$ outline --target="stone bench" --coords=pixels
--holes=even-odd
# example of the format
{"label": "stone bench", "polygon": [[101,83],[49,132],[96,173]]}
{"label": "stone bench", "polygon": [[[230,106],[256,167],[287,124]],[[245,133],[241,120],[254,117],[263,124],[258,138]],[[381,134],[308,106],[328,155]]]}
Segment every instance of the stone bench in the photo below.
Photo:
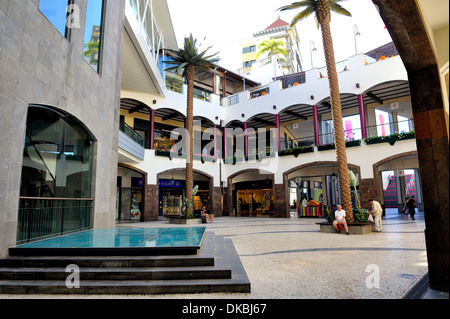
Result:
{"label": "stone bench", "polygon": [[[374,222],[367,222],[363,223],[347,223],[348,229],[350,234],[365,234],[373,232],[374,228]],[[328,222],[320,222],[322,223],[317,223],[315,224],[320,225],[320,232],[329,233],[336,233],[336,231],[333,226],[332,223]],[[345,229],[342,229],[340,233],[341,234],[346,234]]]}

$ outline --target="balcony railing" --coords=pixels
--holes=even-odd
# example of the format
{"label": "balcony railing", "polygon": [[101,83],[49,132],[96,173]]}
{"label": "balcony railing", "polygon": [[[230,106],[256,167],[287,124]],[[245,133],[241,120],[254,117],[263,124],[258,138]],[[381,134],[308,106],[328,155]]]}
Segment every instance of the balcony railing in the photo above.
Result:
{"label": "balcony railing", "polygon": [[144,142],[142,137],[132,128],[124,122],[120,122],[119,127],[119,129],[134,141],[140,145],[140,146],[144,146]]}
{"label": "balcony railing", "polygon": [[92,228],[93,224],[92,212],[93,210],[93,199],[59,198],[46,198],[20,197],[17,234],[17,243],[21,243],[28,242],[46,237],[50,237],[60,235],[71,232]]}
{"label": "balcony railing", "polygon": [[[344,72],[349,70],[349,60],[346,60],[338,62],[335,64],[337,73]],[[319,78],[327,77],[328,76],[327,72],[327,68],[326,66],[318,69],[318,74]]]}

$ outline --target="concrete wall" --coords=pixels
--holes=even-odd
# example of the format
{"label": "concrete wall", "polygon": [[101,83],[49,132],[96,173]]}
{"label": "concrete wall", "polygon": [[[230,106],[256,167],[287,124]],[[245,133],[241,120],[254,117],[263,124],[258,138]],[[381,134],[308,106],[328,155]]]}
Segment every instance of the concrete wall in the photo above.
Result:
{"label": "concrete wall", "polygon": [[39,0],[25,0],[21,1],[1,0],[0,5],[0,161],[2,173],[0,177],[0,257],[6,256],[9,247],[15,245],[24,136],[28,105],[33,103],[47,105],[61,109],[76,117],[96,137],[94,162],[93,197],[95,197],[94,216],[94,227],[113,227],[115,220],[115,206],[120,87],[121,83],[121,49],[122,43],[124,0],[116,1],[106,1],[104,20],[104,35],[101,73],[97,74],[82,56],[85,18],[86,12],[86,0],[74,0],[80,9],[80,28],[72,30],[70,41],[64,38],[45,17],[39,10]]}

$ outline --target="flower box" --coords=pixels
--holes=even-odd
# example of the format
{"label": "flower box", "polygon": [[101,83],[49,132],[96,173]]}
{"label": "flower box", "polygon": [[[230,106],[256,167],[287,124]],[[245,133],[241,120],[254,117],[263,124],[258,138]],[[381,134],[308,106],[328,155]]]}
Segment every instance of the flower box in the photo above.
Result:
{"label": "flower box", "polygon": [[314,152],[314,150],[313,146],[309,146],[305,147],[295,148],[278,151],[278,155],[280,156],[284,156],[293,155],[296,157],[300,154]]}

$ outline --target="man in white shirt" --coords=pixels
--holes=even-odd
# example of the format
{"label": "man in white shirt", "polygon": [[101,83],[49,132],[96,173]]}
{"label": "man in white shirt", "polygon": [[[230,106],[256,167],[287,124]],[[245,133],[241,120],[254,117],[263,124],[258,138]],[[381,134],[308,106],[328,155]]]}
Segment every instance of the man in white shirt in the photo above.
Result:
{"label": "man in white shirt", "polygon": [[337,205],[337,209],[335,212],[335,220],[333,223],[333,227],[337,230],[335,231],[339,233],[341,228],[344,227],[347,235],[349,235],[348,228],[345,218],[346,215],[345,210],[343,210],[341,205]]}
{"label": "man in white shirt", "polygon": [[382,230],[382,213],[383,211],[381,206],[380,203],[372,199],[369,200],[370,207],[368,212],[372,215],[375,223],[375,232],[381,232]]}

